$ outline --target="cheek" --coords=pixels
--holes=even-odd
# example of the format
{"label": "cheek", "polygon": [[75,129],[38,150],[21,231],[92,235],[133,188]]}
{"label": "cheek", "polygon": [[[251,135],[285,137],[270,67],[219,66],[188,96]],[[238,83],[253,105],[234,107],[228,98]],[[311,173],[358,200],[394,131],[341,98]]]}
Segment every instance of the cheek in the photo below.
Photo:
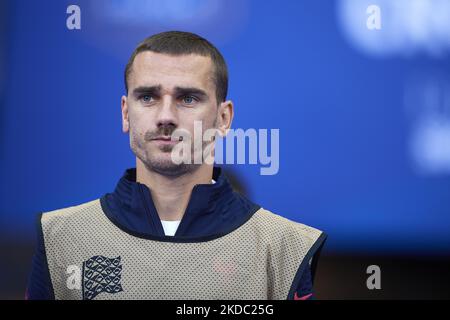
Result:
{"label": "cheek", "polygon": [[142,108],[140,108],[129,113],[129,122],[130,128],[133,128],[135,132],[139,133],[143,135],[145,132],[154,130],[154,123],[155,117],[154,113],[150,110],[146,110]]}
{"label": "cheek", "polygon": [[207,105],[209,106],[205,106],[205,109],[198,112],[186,112],[180,119],[181,121],[180,126],[187,129],[192,132],[194,128],[194,121],[201,121],[203,129],[207,129],[213,127],[217,116],[214,108],[214,113],[210,110],[216,106],[211,105]]}
{"label": "cheek", "polygon": [[134,112],[130,112],[129,117],[129,121],[130,131],[133,131],[135,136],[142,135],[145,131],[146,130],[144,124],[145,126],[146,121],[144,119],[143,115],[138,113],[135,110]]}
{"label": "cheek", "polygon": [[215,113],[209,113],[206,119],[205,120],[204,125],[204,129],[206,129],[213,128],[217,126],[217,114]]}
{"label": "cheek", "polygon": [[130,137],[132,144],[138,147],[140,147],[143,145],[144,141],[144,133],[141,129],[137,122],[138,121],[131,121],[131,118],[130,121]]}

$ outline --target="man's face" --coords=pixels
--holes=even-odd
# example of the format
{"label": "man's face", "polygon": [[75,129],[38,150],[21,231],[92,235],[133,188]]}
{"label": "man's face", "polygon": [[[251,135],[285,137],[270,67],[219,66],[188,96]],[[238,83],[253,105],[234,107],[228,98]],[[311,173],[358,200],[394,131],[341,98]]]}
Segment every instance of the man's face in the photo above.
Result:
{"label": "man's face", "polygon": [[193,142],[194,136],[194,121],[201,121],[203,133],[206,129],[216,128],[222,105],[218,106],[216,100],[216,90],[213,78],[213,65],[210,58],[194,54],[175,56],[147,51],[138,54],[135,58],[128,79],[128,97],[122,97],[123,132],[130,132],[130,146],[137,158],[150,170],[166,175],[177,176],[196,169],[199,165],[173,163],[171,156],[172,149],[179,141],[165,139],[171,135],[175,129],[183,129],[190,133]]}

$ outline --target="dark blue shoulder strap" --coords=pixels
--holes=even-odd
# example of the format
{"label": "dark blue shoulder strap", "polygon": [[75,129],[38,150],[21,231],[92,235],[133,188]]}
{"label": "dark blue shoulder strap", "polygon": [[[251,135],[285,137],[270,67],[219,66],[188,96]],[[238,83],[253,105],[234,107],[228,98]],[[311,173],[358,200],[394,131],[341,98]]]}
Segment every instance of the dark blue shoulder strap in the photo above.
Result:
{"label": "dark blue shoulder strap", "polygon": [[37,238],[36,247],[32,262],[31,271],[29,276],[27,288],[25,296],[26,300],[54,300],[55,298],[49,270],[47,260],[41,221],[42,214],[39,214],[37,218]]}

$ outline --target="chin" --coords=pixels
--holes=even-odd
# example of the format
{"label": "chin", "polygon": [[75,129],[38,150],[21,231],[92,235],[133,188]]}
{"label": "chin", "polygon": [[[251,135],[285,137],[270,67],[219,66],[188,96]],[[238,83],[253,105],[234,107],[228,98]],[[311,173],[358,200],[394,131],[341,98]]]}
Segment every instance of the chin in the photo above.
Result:
{"label": "chin", "polygon": [[190,172],[194,171],[195,169],[193,165],[180,164],[178,165],[171,162],[167,162],[163,163],[158,163],[157,165],[153,165],[152,167],[153,171],[165,176],[176,177],[183,175]]}

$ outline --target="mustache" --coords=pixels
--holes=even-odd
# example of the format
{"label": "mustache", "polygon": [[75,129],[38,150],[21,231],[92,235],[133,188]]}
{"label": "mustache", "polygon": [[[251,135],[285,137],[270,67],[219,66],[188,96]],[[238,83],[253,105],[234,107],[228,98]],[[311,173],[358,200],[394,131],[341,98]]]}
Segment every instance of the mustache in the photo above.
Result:
{"label": "mustache", "polygon": [[176,126],[174,125],[163,125],[165,126],[160,126],[157,131],[153,132],[148,131],[148,132],[145,133],[144,138],[145,141],[150,141],[162,136],[172,136],[173,132],[176,130]]}

